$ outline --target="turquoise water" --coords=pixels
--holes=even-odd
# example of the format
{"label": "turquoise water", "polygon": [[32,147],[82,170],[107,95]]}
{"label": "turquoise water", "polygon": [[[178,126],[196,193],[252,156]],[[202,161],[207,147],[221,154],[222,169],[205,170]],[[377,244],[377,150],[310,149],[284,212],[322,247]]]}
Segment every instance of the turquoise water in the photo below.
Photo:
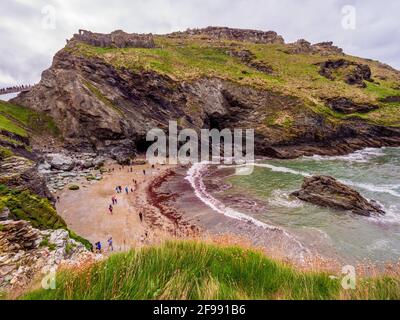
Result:
{"label": "turquoise water", "polygon": [[[382,149],[366,149],[347,156],[335,157],[306,157],[294,160],[268,160],[259,162],[252,175],[248,176],[232,176],[225,179],[233,188],[226,192],[237,193],[261,200],[266,204],[265,209],[262,214],[249,211],[245,213],[263,222],[274,224],[292,232],[307,245],[323,252],[331,249],[341,257],[350,262],[368,260],[375,262],[396,261],[400,259],[400,148],[386,148]],[[378,201],[385,209],[386,215],[382,217],[361,217],[348,212],[323,208],[310,204],[305,203],[291,196],[290,193],[299,189],[305,176],[316,174],[330,175],[351,186],[360,192],[364,197]]]}

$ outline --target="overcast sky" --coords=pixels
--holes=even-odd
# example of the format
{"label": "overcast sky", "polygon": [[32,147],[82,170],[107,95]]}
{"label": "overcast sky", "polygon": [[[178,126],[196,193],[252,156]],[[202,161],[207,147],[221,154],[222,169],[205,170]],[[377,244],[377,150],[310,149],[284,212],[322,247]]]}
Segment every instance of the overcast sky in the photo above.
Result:
{"label": "overcast sky", "polygon": [[350,54],[380,60],[400,69],[400,24],[399,20],[400,0],[251,0],[90,0],[1,0],[0,7],[0,87],[38,82],[42,71],[50,66],[54,54],[65,45],[65,41],[81,28],[97,32],[110,32],[119,28],[129,32],[150,33],[163,33],[197,27],[216,26],[224,26],[265,30],[274,30],[284,37],[286,42],[292,42],[300,38],[308,39],[312,43],[331,40]]}

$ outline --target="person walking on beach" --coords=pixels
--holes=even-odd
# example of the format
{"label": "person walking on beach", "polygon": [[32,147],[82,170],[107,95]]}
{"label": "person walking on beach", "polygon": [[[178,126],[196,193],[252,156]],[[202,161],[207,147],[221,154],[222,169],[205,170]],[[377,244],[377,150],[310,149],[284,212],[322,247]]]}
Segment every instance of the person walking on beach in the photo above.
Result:
{"label": "person walking on beach", "polygon": [[139,214],[140,221],[143,222],[143,215],[141,211]]}
{"label": "person walking on beach", "polygon": [[96,253],[102,253],[102,249],[101,242],[97,242],[96,244],[95,242]]}
{"label": "person walking on beach", "polygon": [[109,210],[109,211],[112,216],[113,212],[113,207],[110,203]]}
{"label": "person walking on beach", "polygon": [[111,236],[107,241],[108,243],[108,250],[110,251],[114,251],[113,246],[113,240]]}

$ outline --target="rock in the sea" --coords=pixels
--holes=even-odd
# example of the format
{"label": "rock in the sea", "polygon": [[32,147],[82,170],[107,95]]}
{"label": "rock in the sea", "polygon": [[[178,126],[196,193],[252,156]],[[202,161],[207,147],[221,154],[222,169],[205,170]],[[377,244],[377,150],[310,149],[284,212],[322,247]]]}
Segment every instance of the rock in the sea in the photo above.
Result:
{"label": "rock in the sea", "polygon": [[374,201],[369,201],[360,195],[360,193],[353,189],[339,182],[332,177],[326,176],[315,176],[313,177],[305,178],[301,190],[294,192],[293,195],[304,201],[325,207],[329,207],[351,211],[356,214],[366,216],[377,215],[381,215],[385,214],[381,207]]}

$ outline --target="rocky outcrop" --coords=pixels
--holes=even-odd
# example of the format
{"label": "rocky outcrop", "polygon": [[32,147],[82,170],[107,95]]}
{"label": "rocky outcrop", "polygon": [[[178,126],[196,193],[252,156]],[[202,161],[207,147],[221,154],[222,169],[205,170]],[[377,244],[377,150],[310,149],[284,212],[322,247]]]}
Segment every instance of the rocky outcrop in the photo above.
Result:
{"label": "rocky outcrop", "polygon": [[105,162],[105,158],[104,157],[89,153],[53,153],[45,155],[38,166],[38,172],[46,181],[47,185],[51,192],[62,190],[67,186],[78,183],[88,181],[91,183],[95,183],[103,178],[104,169],[102,167]]}
{"label": "rocky outcrop", "polygon": [[213,27],[211,26],[206,28],[200,29],[189,29],[184,32],[177,32],[167,35],[170,37],[174,37],[178,38],[188,36],[192,37],[195,36],[200,36],[204,39],[217,40],[229,40],[250,42],[264,44],[284,44],[284,39],[274,31],[264,31],[245,29],[239,29],[223,27]]}
{"label": "rocky outcrop", "polygon": [[380,108],[377,105],[356,103],[354,102],[350,99],[342,97],[340,97],[336,98],[328,99],[326,104],[333,110],[337,112],[345,114],[362,113],[366,113]]}
{"label": "rocky outcrop", "polygon": [[268,74],[272,74],[273,72],[273,68],[265,62],[258,61],[257,62],[256,57],[253,53],[248,50],[239,50],[231,49],[233,50],[228,50],[227,53],[232,56],[239,58],[244,64],[251,68],[253,68],[257,70],[258,71]]}
{"label": "rocky outcrop", "polygon": [[358,192],[343,184],[331,177],[327,176],[313,176],[315,177],[305,178],[301,190],[293,193],[293,195],[304,201],[312,203],[321,206],[351,211],[355,214],[366,216],[377,215],[381,215],[385,213],[382,209],[381,206],[374,201],[369,201],[363,197]]}
{"label": "rocky outcrop", "polygon": [[0,184],[3,184],[11,188],[22,189],[27,189],[36,194],[51,201],[54,201],[54,199],[47,187],[45,179],[38,174],[36,162],[19,156],[13,156],[2,160],[0,160]]}
{"label": "rocky outcrop", "polygon": [[93,46],[115,48],[126,48],[130,47],[135,48],[154,48],[155,46],[152,34],[129,34],[121,30],[116,30],[110,34],[94,33],[89,31],[83,30],[79,30],[79,33],[74,35],[70,41],[76,41],[85,43]]}
{"label": "rocky outcrop", "polygon": [[[41,82],[28,92],[20,94],[13,102],[47,113],[55,119],[62,135],[65,148],[74,152],[86,152],[110,155],[121,163],[128,163],[132,155],[146,151],[151,142],[146,142],[146,134],[150,129],[159,128],[168,131],[168,121],[177,121],[179,128],[191,128],[197,130],[204,128],[254,128],[257,153],[261,155],[284,157],[292,157],[310,152],[319,153],[329,152],[338,154],[369,146],[391,146],[400,144],[400,132],[395,129],[383,129],[358,119],[351,119],[338,123],[329,120],[327,116],[309,107],[302,98],[276,92],[264,86],[249,86],[227,79],[205,77],[181,80],[153,71],[118,68],[97,57],[86,57],[81,54],[74,54],[72,50],[62,50],[56,54],[51,68],[43,72]],[[245,30],[221,28],[208,28],[169,35],[171,37],[183,37],[235,38],[245,41],[281,42],[277,36]],[[235,56],[248,66],[266,73],[274,72],[267,61],[258,60],[252,52],[236,43],[232,45],[216,43],[214,49]],[[334,68],[357,67],[350,62],[337,62],[330,60],[322,70],[332,77]],[[368,80],[368,72],[364,71],[362,78]]]}
{"label": "rocky outcrop", "polygon": [[383,102],[386,103],[400,103],[400,96],[389,96],[380,100]]}
{"label": "rocky outcrop", "polygon": [[68,232],[64,230],[46,230],[42,231],[31,227],[29,223],[25,221],[0,221],[0,292],[16,292],[20,289],[25,287],[33,280],[38,277],[43,277],[47,275],[50,270],[56,270],[58,266],[63,265],[74,267],[86,262],[101,259],[101,256],[95,255],[87,250],[81,243],[69,238]]}
{"label": "rocky outcrop", "polygon": [[343,59],[337,60],[328,60],[319,64],[320,68],[319,74],[331,80],[335,80],[335,75],[334,77],[333,72],[339,70],[343,71],[343,79],[347,84],[352,85],[356,85],[360,87],[366,87],[365,81],[372,81],[372,75],[369,65],[361,64]]}
{"label": "rocky outcrop", "polygon": [[328,55],[344,55],[343,50],[338,47],[333,45],[333,42],[323,42],[312,45],[311,43],[303,39],[300,39],[294,43],[288,44],[288,48],[287,52],[291,54],[317,54],[325,56]]}

